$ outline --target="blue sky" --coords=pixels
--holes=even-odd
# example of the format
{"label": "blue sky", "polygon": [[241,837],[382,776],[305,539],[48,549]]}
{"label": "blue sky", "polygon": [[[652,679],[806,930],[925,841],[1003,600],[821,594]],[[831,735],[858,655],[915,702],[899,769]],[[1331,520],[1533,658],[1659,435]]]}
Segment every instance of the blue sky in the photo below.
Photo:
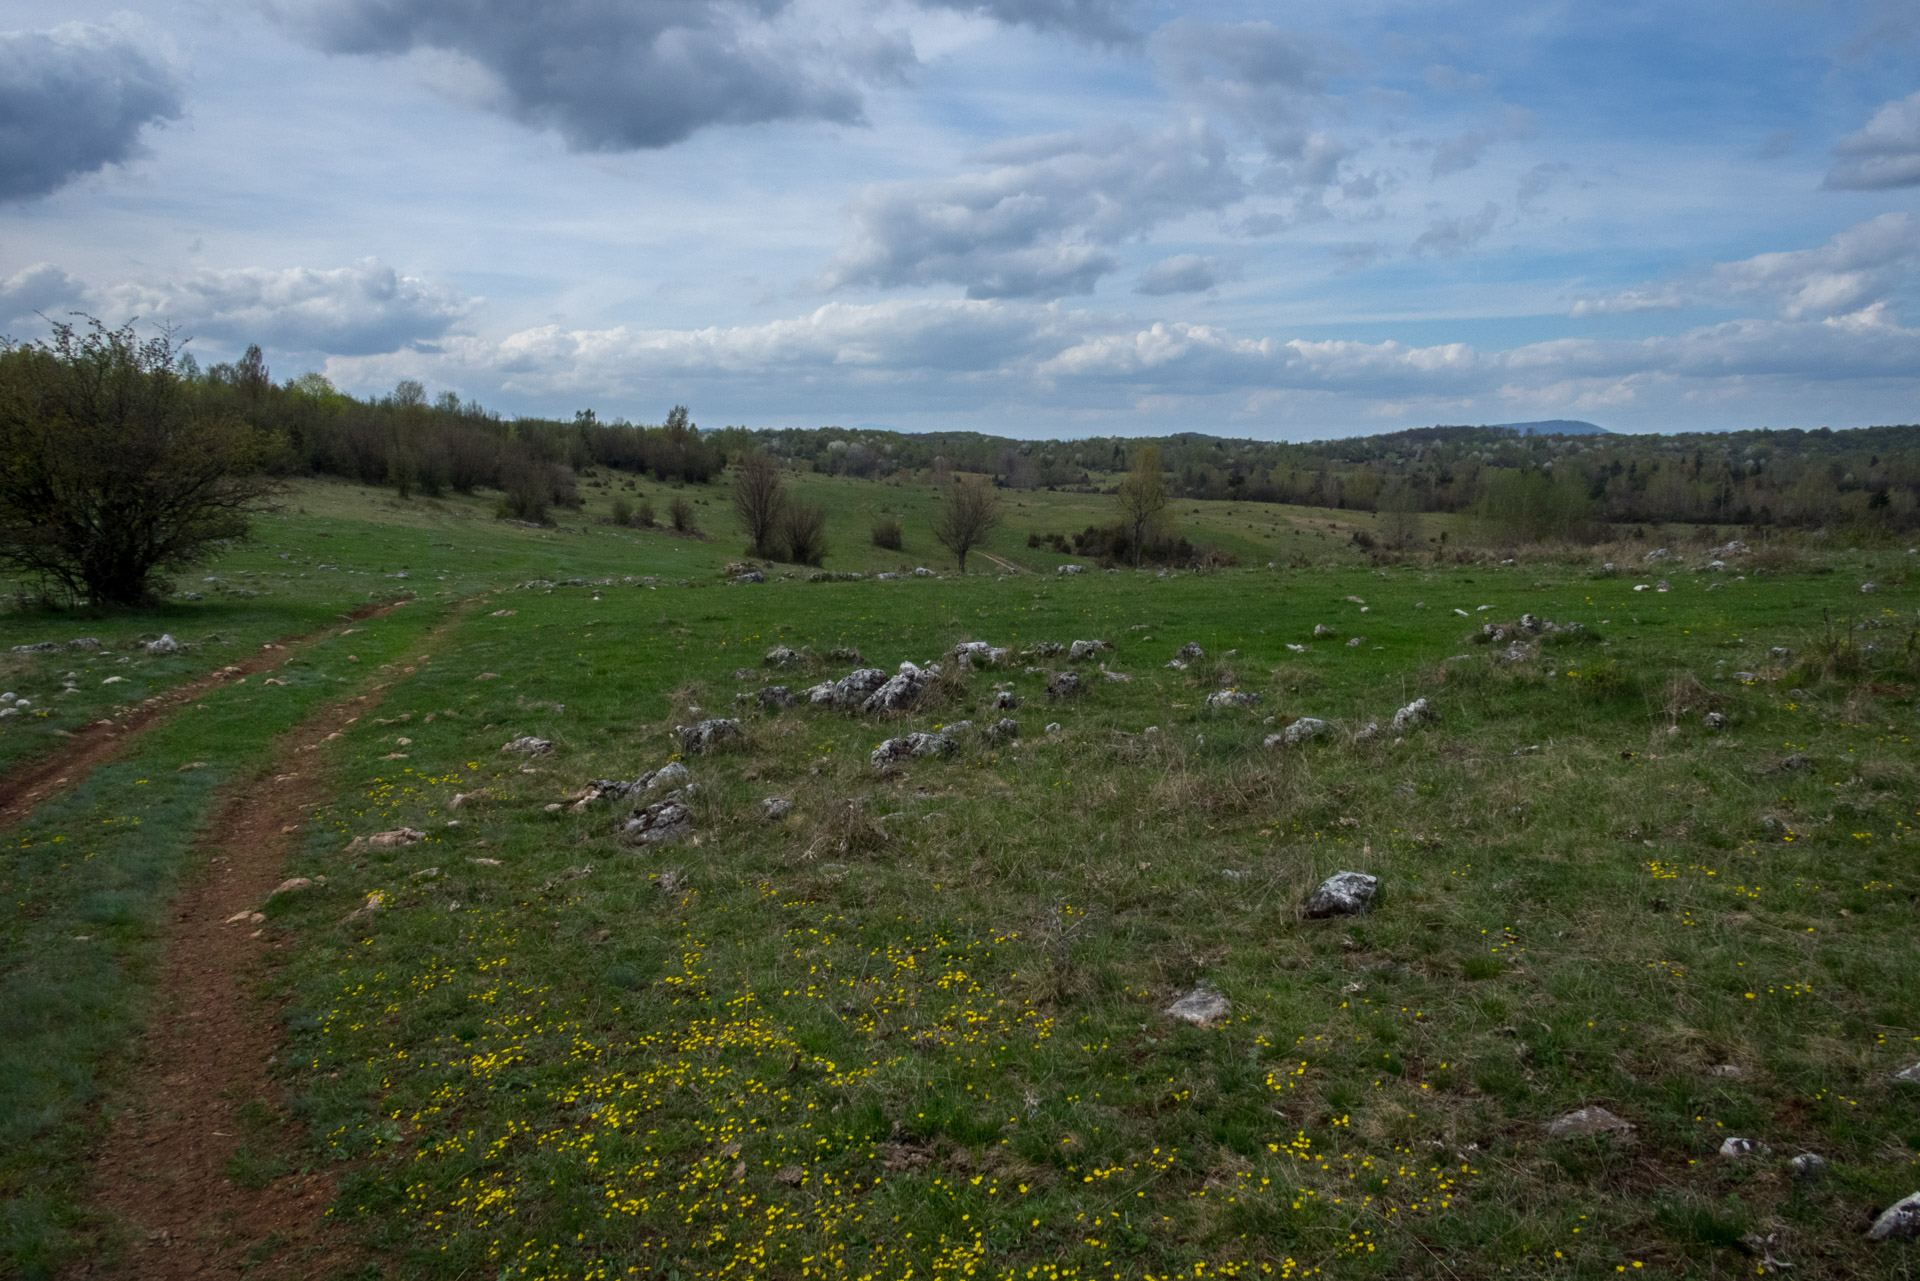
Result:
{"label": "blue sky", "polygon": [[1124,3],[1119,0],[559,0],[206,0],[127,7],[13,0],[0,39],[0,332],[32,339],[66,311],[176,324],[206,360],[259,341],[278,377],[313,369],[362,394],[410,377],[508,411],[657,421],[679,401],[704,425],[874,424],[1035,436],[1200,431],[1298,440],[1427,424],[1578,417],[1626,431],[1915,422],[1920,379],[1920,12],[1896,3],[1501,4],[1364,0],[1340,6]]}

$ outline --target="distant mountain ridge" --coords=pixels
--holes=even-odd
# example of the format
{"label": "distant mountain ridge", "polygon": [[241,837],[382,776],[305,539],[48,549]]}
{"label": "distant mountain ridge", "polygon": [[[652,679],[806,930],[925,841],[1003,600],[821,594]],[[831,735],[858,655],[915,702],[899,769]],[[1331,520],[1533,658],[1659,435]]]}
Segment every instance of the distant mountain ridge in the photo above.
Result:
{"label": "distant mountain ridge", "polygon": [[1593,423],[1579,420],[1559,420],[1555,419],[1518,423],[1497,424],[1491,425],[1497,429],[1510,430],[1524,436],[1539,435],[1585,435],[1610,434],[1607,429]]}

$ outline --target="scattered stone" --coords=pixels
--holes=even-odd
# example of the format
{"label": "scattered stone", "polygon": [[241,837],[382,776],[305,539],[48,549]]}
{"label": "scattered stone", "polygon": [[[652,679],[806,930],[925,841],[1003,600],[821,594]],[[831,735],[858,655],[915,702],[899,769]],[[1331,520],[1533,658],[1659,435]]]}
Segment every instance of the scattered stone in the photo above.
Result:
{"label": "scattered stone", "polygon": [[1534,658],[1536,652],[1534,646],[1525,642],[1515,641],[1506,650],[1501,652],[1499,656],[1503,661],[1511,663],[1518,663],[1530,661]]}
{"label": "scattered stone", "polygon": [[1342,870],[1327,878],[1310,895],[1306,904],[1306,915],[1311,918],[1322,918],[1365,914],[1376,894],[1378,881],[1374,875]]}
{"label": "scattered stone", "polygon": [[1162,1012],[1170,1017],[1203,1027],[1211,1026],[1230,1012],[1230,1004],[1224,996],[1210,985],[1200,984],[1182,996]]}
{"label": "scattered stone", "polygon": [[1710,1069],[1709,1075],[1722,1078],[1740,1078],[1743,1074],[1742,1069],[1736,1065],[1730,1064],[1721,1064]]}
{"label": "scattered stone", "polygon": [[385,902],[385,894],[380,891],[373,891],[368,894],[361,906],[350,913],[345,919],[350,921],[377,913],[383,909]]}
{"label": "scattered stone", "polygon": [[1060,672],[1048,682],[1045,692],[1049,698],[1057,700],[1076,696],[1083,692],[1082,682],[1078,674],[1071,672]]}
{"label": "scattered stone", "polygon": [[1021,706],[1023,699],[1009,691],[1002,690],[997,693],[992,704],[992,709],[1004,711],[1017,709]]}
{"label": "scattered stone", "polygon": [[1396,733],[1403,733],[1417,726],[1436,722],[1439,718],[1423,696],[1415,700],[1397,711],[1391,721],[1391,730]]}
{"label": "scattered stone", "polygon": [[1728,717],[1724,714],[1716,711],[1709,711],[1703,717],[1703,724],[1708,730],[1716,732],[1724,731],[1729,725]]}
{"label": "scattered stone", "polygon": [[1916,1192],[1887,1208],[1875,1221],[1868,1233],[1869,1240],[1882,1240],[1920,1235],[1920,1192]]}
{"label": "scattered stone", "polygon": [[1346,643],[1346,647],[1357,647],[1364,643],[1366,638],[1363,636],[1353,636]]}
{"label": "scattered stone", "polygon": [[660,873],[656,881],[656,887],[663,892],[670,894],[678,894],[685,889],[687,881],[684,875],[675,870],[667,870]]}
{"label": "scattered stone", "polygon": [[47,641],[37,643],[12,646],[12,652],[21,653],[45,653],[58,652],[61,647],[57,642]]}
{"label": "scattered stone", "polygon": [[1262,746],[1272,747],[1277,745],[1287,747],[1297,746],[1329,732],[1331,727],[1323,720],[1311,717],[1301,717],[1292,722],[1281,732],[1267,736]]}
{"label": "scattered stone", "polygon": [[1068,655],[1070,662],[1080,662],[1092,657],[1101,651],[1113,649],[1112,643],[1102,639],[1074,640],[1069,648]]}
{"label": "scattered stone", "polygon": [[1074,575],[1083,574],[1085,571],[1083,566],[1078,564],[1064,564],[1057,567],[1056,573],[1060,575]]}
{"label": "scattered stone", "polygon": [[1316,624],[1313,631],[1313,637],[1319,638],[1336,635],[1338,630],[1330,625],[1322,624]]}
{"label": "scattered stone", "polygon": [[1042,658],[1056,656],[1064,652],[1067,648],[1058,642],[1042,641],[1031,645],[1021,652],[1023,656],[1029,658]]}
{"label": "scattered stone", "polygon": [[757,678],[759,674],[754,668],[735,668],[731,674],[731,678],[737,681],[749,681]]}
{"label": "scattered stone", "polygon": [[207,762],[201,761],[192,761],[179,766],[176,772],[188,772],[207,767]]}
{"label": "scattered stone", "polygon": [[729,581],[733,584],[752,584],[761,583],[765,581],[763,572],[753,569],[736,575]]}
{"label": "scattered stone", "polygon": [[1012,718],[1001,718],[988,727],[986,732],[989,738],[996,741],[1017,737],[1018,733],[1018,722]]}
{"label": "scattered stone", "polygon": [[1791,650],[1786,647],[1774,647],[1769,650],[1769,659],[1775,663],[1784,664],[1791,659]]}
{"label": "scattered stone", "polygon": [[269,898],[285,893],[290,893],[311,887],[314,883],[311,879],[303,877],[294,877],[283,881],[269,894]]}
{"label": "scattered stone", "polygon": [[1634,1132],[1633,1124],[1596,1105],[1590,1105],[1562,1115],[1544,1126],[1549,1136],[1558,1137],[1604,1133],[1626,1136]]}
{"label": "scattered stone", "polygon": [[71,650],[96,651],[103,649],[103,644],[98,638],[90,637],[70,639],[67,643],[67,648]]}
{"label": "scattered stone", "polygon": [[149,653],[164,654],[172,654],[180,652],[183,648],[181,644],[168,634],[164,634],[157,639],[144,643],[144,647]]}
{"label": "scattered stone", "polygon": [[1176,652],[1175,658],[1190,662],[1204,659],[1204,650],[1198,643],[1190,641],[1181,646]]}
{"label": "scattered stone", "polygon": [[410,878],[415,881],[424,881],[436,879],[440,876],[440,870],[436,865],[413,872]]}
{"label": "scattered stone", "polygon": [[995,665],[1006,661],[1011,655],[1011,650],[1005,647],[996,647],[986,642],[973,641],[957,644],[953,651],[954,657],[964,665],[976,663],[990,665]]}
{"label": "scattered stone", "polygon": [[1877,584],[1871,581],[1862,584],[1859,588],[1859,594],[1874,594],[1877,590]]}
{"label": "scattered stone", "polygon": [[1920,1061],[1893,1075],[1895,1080],[1910,1083],[1920,1084]]}
{"label": "scattered stone", "polygon": [[1258,702],[1260,697],[1257,693],[1235,689],[1229,689],[1216,692],[1207,696],[1204,704],[1210,709],[1216,710],[1239,709],[1252,709]]}
{"label": "scattered stone", "polygon": [[1356,742],[1369,742],[1378,738],[1382,732],[1378,722],[1370,721],[1361,730],[1357,731],[1354,737]]}
{"label": "scattered stone", "polygon": [[369,836],[357,837],[347,847],[346,853],[353,853],[371,849],[390,849],[404,847],[425,839],[426,832],[408,827],[400,827]]}
{"label": "scattered stone", "polygon": [[1365,606],[1366,603],[1364,599],[1354,595],[1350,595],[1345,598],[1347,602]]}
{"label": "scattered stone", "polygon": [[828,707],[838,710],[851,710],[857,708],[876,690],[886,683],[889,678],[887,673],[878,668],[859,668],[836,681],[823,682],[805,691],[811,705]]}
{"label": "scattered stone", "polygon": [[740,722],[734,718],[710,718],[699,722],[692,726],[676,726],[683,751],[693,755],[705,754],[721,743],[739,739],[741,735]]}
{"label": "scattered stone", "polygon": [[[1188,670],[1189,664],[1181,659],[1176,658],[1168,661],[1163,667],[1171,670],[1180,671]],[[1288,648],[1295,649],[1304,650],[1304,647],[1289,645]]]}
{"label": "scattered stone", "polygon": [[1670,558],[1672,554],[1667,548],[1657,548],[1646,554],[1643,558],[1644,563],[1655,563]]}
{"label": "scattered stone", "polygon": [[1061,732],[1063,728],[1061,724],[1057,722],[1050,722],[1044,728],[1046,733],[1051,734],[1056,734]]}
{"label": "scattered stone", "polygon": [[1799,772],[1812,770],[1814,766],[1813,758],[1803,753],[1793,753],[1782,760],[1777,768],[1782,772]]}
{"label": "scattered stone", "polygon": [[863,656],[857,648],[851,647],[838,647],[828,652],[827,658],[837,662],[847,662],[858,664],[864,662]]}
{"label": "scattered stone", "polygon": [[888,678],[863,701],[860,708],[862,714],[873,715],[903,712],[917,705],[927,693],[931,669],[922,669],[911,663],[903,663],[897,673]]}
{"label": "scattered stone", "polygon": [[530,756],[551,754],[554,745],[552,741],[534,736],[522,736],[504,745],[500,752]]}
{"label": "scattered stone", "polygon": [[1110,670],[1103,662],[1099,667],[1103,680],[1114,683],[1130,683],[1133,679],[1131,675]]}
{"label": "scattered stone", "polygon": [[788,686],[770,686],[759,691],[756,700],[762,708],[770,710],[783,709],[793,706],[798,700]]}
{"label": "scattered stone", "polygon": [[632,843],[650,846],[661,845],[690,835],[692,830],[692,811],[676,794],[643,807],[636,808],[622,826],[623,835]]}
{"label": "scattered stone", "polygon": [[770,796],[763,799],[761,803],[762,818],[769,822],[777,822],[787,817],[793,811],[793,804],[789,799],[777,796]]}
{"label": "scattered stone", "polygon": [[1812,1182],[1824,1176],[1828,1162],[1821,1156],[1810,1152],[1804,1152],[1792,1158],[1788,1164],[1794,1175],[1802,1181]]}
{"label": "scattered stone", "polygon": [[497,867],[502,865],[500,860],[484,857],[471,857],[467,860],[473,864],[488,867]]}
{"label": "scattered stone", "polygon": [[1749,671],[1737,671],[1733,673],[1733,678],[1743,684],[1751,684],[1759,679],[1756,673]]}
{"label": "scattered stone", "polygon": [[951,738],[942,733],[914,732],[902,737],[886,739],[870,755],[870,764],[878,771],[902,760],[917,759],[951,754],[957,746]]}
{"label": "scattered stone", "polygon": [[1722,557],[1750,552],[1749,546],[1740,540],[1734,539],[1720,546],[1709,549],[1708,555],[1716,557]]}
{"label": "scattered stone", "polygon": [[1724,1140],[1719,1149],[1719,1155],[1725,1158],[1739,1160],[1755,1154],[1764,1154],[1769,1151],[1765,1144],[1747,1138],[1731,1136]]}
{"label": "scattered stone", "polygon": [[798,652],[787,646],[776,646],[766,651],[763,657],[763,663],[768,666],[783,668],[800,665],[804,660]]}

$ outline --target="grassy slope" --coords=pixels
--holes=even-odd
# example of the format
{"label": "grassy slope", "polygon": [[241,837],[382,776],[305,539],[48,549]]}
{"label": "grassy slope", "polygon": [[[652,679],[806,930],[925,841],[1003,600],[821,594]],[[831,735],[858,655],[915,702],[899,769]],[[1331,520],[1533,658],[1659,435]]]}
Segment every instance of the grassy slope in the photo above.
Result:
{"label": "grassy slope", "polygon": [[[1914,1094],[1884,1076],[1912,1056],[1911,672],[1788,698],[1785,683],[1706,687],[1736,717],[1724,738],[1698,730],[1696,698],[1677,738],[1662,713],[1670,674],[1761,667],[1770,643],[1799,644],[1822,611],[1913,610],[1912,590],[1858,561],[1705,593],[1703,579],[1669,571],[1675,591],[1636,593],[1562,568],[1347,569],[1350,514],[1182,503],[1182,520],[1224,544],[1239,516],[1283,533],[1324,571],[687,589],[738,555],[722,489],[697,493],[711,542],[585,525],[550,532],[499,524],[483,500],[414,500],[316,482],[209,572],[262,597],[213,597],[153,619],[9,620],[14,641],[158,631],[238,643],[305,629],[370,595],[411,587],[430,598],[537,578],[660,576],[659,586],[513,593],[397,691],[387,709],[402,725],[360,725],[343,805],[306,869],[335,879],[278,918],[302,940],[295,976],[306,1069],[288,1072],[321,1144],[317,1157],[355,1158],[349,1209],[408,1269],[585,1275],[670,1260],[688,1276],[741,1251],[839,1252],[886,1269],[956,1260],[976,1247],[987,1270],[1058,1261],[1087,1272],[1161,1272],[1197,1260],[1349,1272],[1435,1272],[1434,1250],[1465,1274],[1521,1265],[1577,1275],[1639,1260],[1680,1271],[1730,1257],[1713,1253],[1750,1225],[1870,1275],[1885,1259],[1856,1243],[1863,1209],[1913,1189]],[[9,1170],[12,1258],[44,1257],[70,1209],[74,1108],[137,1013],[153,910],[179,873],[214,772],[172,774],[173,757],[212,759],[188,722],[17,835],[7,1003],[65,1076],[44,1100],[23,1086],[6,1123],[36,1137]],[[957,638],[1023,642],[1101,633],[1120,643],[1110,663],[1133,676],[1066,709],[1035,698],[1041,679],[977,674],[966,699],[907,719],[981,718],[991,678],[1029,697],[1022,744],[874,779],[865,753],[893,727],[803,711],[755,724],[746,753],[697,763],[702,844],[664,856],[633,856],[611,839],[609,819],[542,808],[588,776],[629,774],[660,762],[690,701],[725,706],[732,670],[775,641],[930,659]],[[1474,624],[1452,613],[1579,618],[1607,644],[1556,656],[1553,678],[1479,660],[1436,672]],[[908,525],[906,561],[939,564],[923,531],[929,493],[815,477],[799,487],[830,504],[837,568],[893,568],[864,538],[872,513],[891,505]],[[1425,692],[1443,710],[1441,726],[1400,745],[1259,751],[1260,720],[1299,713],[1353,722]],[[1073,495],[1009,495],[1009,520],[988,549],[1043,570],[1062,558],[1025,548],[1028,529],[1071,531],[1103,517],[1104,501]],[[1229,662],[1264,704],[1253,716],[1205,714],[1203,688],[1159,666],[1176,644],[1240,650]],[[1293,907],[1316,878],[1342,865],[1379,872],[1382,909],[1348,928],[1300,923]],[[1807,1143],[1837,1159],[1837,1178],[1797,1192],[1771,1163],[1734,1167],[1711,1158],[1722,1124],[1779,1148]],[[1541,1144],[1540,1117],[1595,1099],[1642,1124],[1642,1142]],[[56,857],[165,783],[167,808],[143,816],[141,841],[105,863]],[[1216,982],[1235,1003],[1234,1021],[1200,1032],[1156,1011],[1196,980]],[[421,822],[435,843],[350,866],[336,854],[347,834]],[[130,665],[153,688],[223,662],[217,646]],[[279,708],[233,703],[219,750],[266,740]],[[551,733],[562,745],[523,775],[496,753],[521,732]],[[479,781],[500,792],[466,827],[442,827],[446,797]],[[358,931],[335,924],[359,892],[387,889],[399,909]],[[15,659],[15,688],[73,666],[65,657]],[[1814,775],[1761,773],[1792,745],[1817,756]],[[786,826],[757,821],[758,798],[791,795],[800,812]],[[0,753],[59,720],[0,728]],[[1862,574],[1889,586],[1869,603],[1852,594]],[[654,889],[663,868],[688,876],[678,895]],[[106,962],[78,933],[114,932]],[[1759,825],[1762,814],[1789,821],[1789,843]],[[895,835],[883,845],[858,839],[870,821]]]}
{"label": "grassy slope", "polygon": [[[1797,696],[1726,677],[1860,601],[1851,574],[1752,580],[1712,594],[1686,573],[1667,594],[1525,567],[1394,574],[1241,572],[1208,577],[885,583],[517,594],[412,683],[409,723],[361,726],[346,802],[304,867],[334,879],[279,918],[299,935],[297,1066],[287,1073],[326,1148],[356,1173],[343,1207],[419,1275],[567,1276],[827,1270],[1138,1275],[1209,1269],[1359,1275],[1607,1274],[1636,1263],[1683,1272],[1732,1265],[1746,1231],[1779,1232],[1778,1254],[1837,1275],[1899,1275],[1900,1255],[1861,1243],[1865,1212],[1913,1189],[1920,1126],[1912,1090],[1887,1078],[1915,1056],[1911,844],[1911,671]],[[1051,707],[1020,669],[974,676],[963,696],[892,726],[803,710],[754,719],[745,750],[697,761],[699,845],[635,854],[613,839],[611,814],[546,810],[589,776],[630,775],[671,755],[667,726],[742,689],[728,674],[775,640],[923,661],[964,636],[1017,642],[1113,637],[1112,667],[1136,678]],[[1027,697],[1021,742],[875,778],[865,754],[885,734],[985,711],[996,676]],[[1445,719],[1397,744],[1331,742],[1285,756],[1259,749],[1264,716],[1382,717],[1420,692]],[[1455,605],[1581,621],[1607,636],[1514,669],[1467,645]],[[1206,713],[1200,687],[1160,665],[1185,639],[1240,650],[1228,661],[1264,701],[1254,715]],[[1317,878],[1346,866],[1382,876],[1381,909],[1358,923],[1303,923],[1295,908]],[[1639,1123],[1636,1143],[1543,1140],[1540,1121],[1597,1102]],[[1158,1012],[1196,981],[1215,983],[1235,1004],[1224,1027],[1184,1028]],[[406,821],[434,831],[428,846],[345,860],[347,837]],[[1834,1176],[1809,1190],[1784,1177],[1779,1158],[1805,1146],[1831,1158]],[[559,750],[524,773],[498,746],[521,732],[552,735]],[[1706,679],[1669,734],[1668,681],[1682,669]],[[1730,1132],[1772,1144],[1774,1157],[1737,1164],[1714,1155]],[[368,924],[339,925],[344,909],[378,889],[388,909]],[[479,786],[494,798],[447,828],[446,799]],[[757,818],[767,793],[793,796],[799,813],[777,827]],[[1904,587],[1871,601],[1876,618],[1912,610]],[[1792,749],[1815,756],[1812,773],[1769,772]],[[1734,716],[1727,736],[1699,727],[1709,704]],[[412,738],[406,767],[382,760],[400,734]]]}

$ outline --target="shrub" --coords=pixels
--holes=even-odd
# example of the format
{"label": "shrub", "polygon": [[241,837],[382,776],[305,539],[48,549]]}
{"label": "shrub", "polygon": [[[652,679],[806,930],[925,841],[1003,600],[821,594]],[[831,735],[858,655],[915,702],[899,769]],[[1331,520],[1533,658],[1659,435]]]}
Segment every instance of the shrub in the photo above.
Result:
{"label": "shrub", "polygon": [[903,545],[903,528],[898,518],[890,514],[883,514],[873,524],[871,534],[873,544],[878,547],[893,550],[901,550]]}
{"label": "shrub", "polygon": [[611,509],[611,520],[614,525],[624,527],[633,524],[634,511],[632,502],[623,497],[616,497],[612,500]]}
{"label": "shrub", "polygon": [[786,559],[794,563],[819,567],[828,549],[826,531],[828,512],[824,505],[793,500],[786,503],[779,517],[779,537],[785,545]]}
{"label": "shrub", "polygon": [[683,496],[676,496],[672,501],[669,508],[670,523],[675,531],[683,533],[693,533],[698,532],[692,503]]}
{"label": "shrub", "polygon": [[642,497],[639,501],[634,511],[633,524],[639,527],[646,528],[654,527],[658,523],[657,512],[650,498]]}

